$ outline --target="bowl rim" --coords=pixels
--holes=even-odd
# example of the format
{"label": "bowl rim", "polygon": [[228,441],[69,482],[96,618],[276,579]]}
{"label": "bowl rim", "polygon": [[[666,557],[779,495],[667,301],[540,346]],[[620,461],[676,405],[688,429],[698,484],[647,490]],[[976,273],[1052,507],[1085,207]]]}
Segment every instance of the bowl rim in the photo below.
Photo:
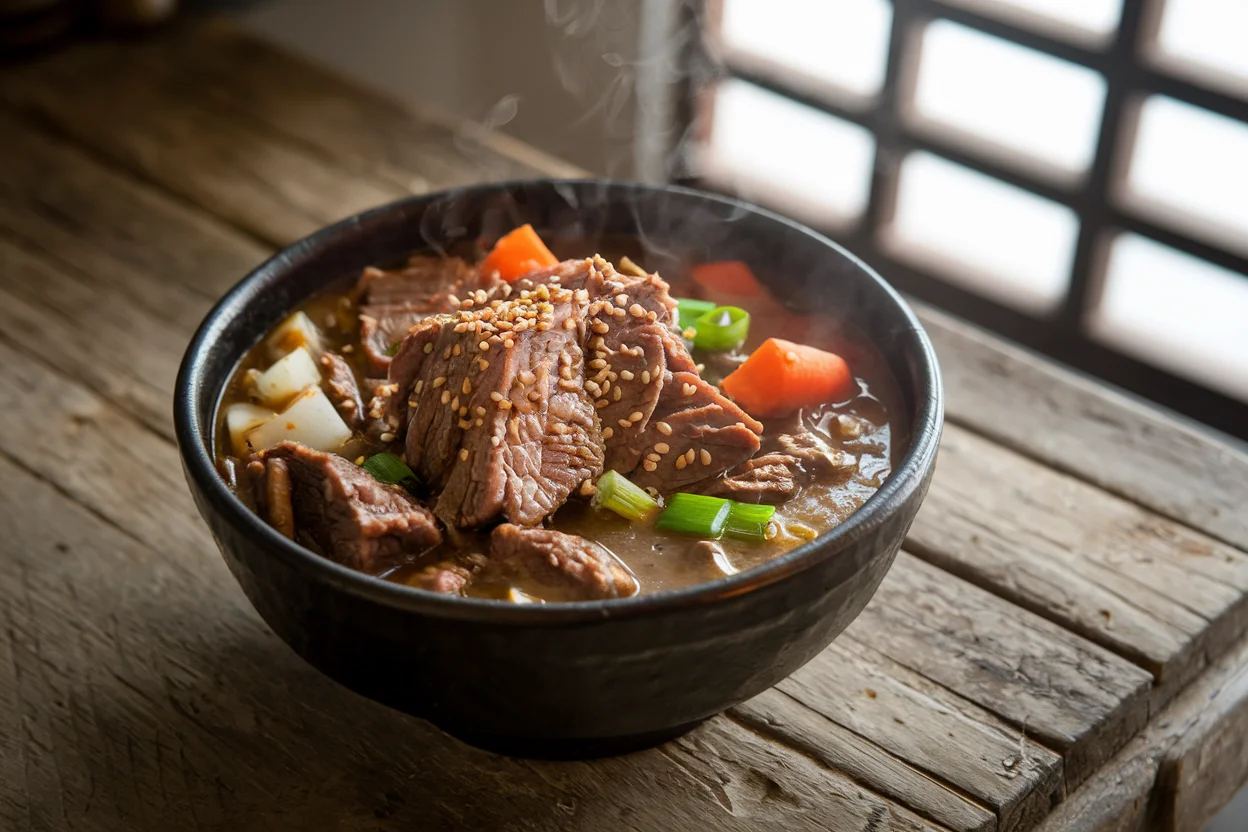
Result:
{"label": "bowl rim", "polygon": [[[552,178],[538,177],[464,186],[404,198],[347,217],[282,248],[238,281],[209,311],[188,344],[175,383],[173,423],[183,465],[192,486],[229,525],[257,542],[267,556],[275,556],[338,590],[389,607],[440,618],[544,625],[650,615],[693,605],[703,606],[745,594],[804,573],[868,535],[914,495],[933,466],[943,424],[944,392],[934,348],[919,321],[901,295],[871,267],[831,239],[797,221],[736,198],[677,185],[657,185],[604,178]],[[915,347],[920,387],[917,415],[910,427],[910,446],[884,485],[844,522],[813,540],[747,570],[700,584],[615,599],[524,605],[501,600],[451,596],[391,582],[341,565],[304,547],[277,532],[234,496],[217,470],[208,432],[200,431],[200,391],[211,385],[206,373],[207,356],[228,323],[240,315],[261,285],[276,281],[294,265],[316,259],[320,252],[370,218],[461,195],[501,193],[532,186],[562,186],[594,188],[608,198],[627,191],[672,193],[753,214],[807,236],[838,254],[874,281],[894,307]],[[212,424],[224,390],[224,380],[218,380],[205,423]]]}

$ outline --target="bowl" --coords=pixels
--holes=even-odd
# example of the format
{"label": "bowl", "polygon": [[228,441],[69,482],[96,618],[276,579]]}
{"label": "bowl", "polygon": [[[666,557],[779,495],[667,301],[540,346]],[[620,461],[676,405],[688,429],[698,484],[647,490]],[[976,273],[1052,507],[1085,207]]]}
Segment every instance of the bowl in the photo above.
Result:
{"label": "bowl", "polygon": [[[232,573],[262,618],[293,650],[326,675],[365,696],[420,717],[473,745],[521,756],[581,758],[617,753],[659,743],[768,688],[813,658],[861,612],[890,566],[927,490],[943,420],[943,395],[935,355],[925,333],[901,297],[870,268],[827,238],[793,221],[734,199],[684,188],[595,180],[538,180],[485,185],[410,198],[348,218],[286,248],[243,279],[210,312],[189,345],[177,378],[174,409],[177,438],[189,487]],[[910,445],[881,489],[842,525],[764,565],[702,585],[621,599],[544,605],[523,605],[434,594],[362,574],[318,556],[273,530],[235,498],[216,471],[213,455],[214,415],[227,381],[247,350],[298,303],[333,282],[355,275],[366,265],[398,262],[410,251],[498,234],[525,221],[554,238],[620,236],[641,241],[657,262],[687,252],[697,261],[738,259],[761,265],[760,276],[780,298],[799,298],[806,311],[854,310],[853,320],[883,355],[900,388]]]}

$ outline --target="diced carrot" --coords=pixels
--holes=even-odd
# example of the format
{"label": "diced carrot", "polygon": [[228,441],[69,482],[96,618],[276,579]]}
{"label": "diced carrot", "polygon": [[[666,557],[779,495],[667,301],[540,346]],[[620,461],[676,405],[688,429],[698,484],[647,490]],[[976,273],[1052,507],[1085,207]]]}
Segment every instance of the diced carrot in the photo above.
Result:
{"label": "diced carrot", "polygon": [[741,261],[718,261],[700,264],[692,267],[691,274],[694,281],[710,292],[717,293],[737,298],[757,297],[762,294],[761,285],[748,265]]}
{"label": "diced carrot", "polygon": [[499,239],[493,248],[480,265],[480,271],[484,276],[496,271],[501,279],[510,282],[538,269],[554,265],[560,262],[546,246],[530,224],[525,224],[513,230]]}
{"label": "diced carrot", "polygon": [[854,392],[855,381],[847,363],[838,355],[812,347],[770,337],[737,369],[722,381],[722,389],[751,415],[757,417],[772,417],[781,416],[801,408],[844,400]]}

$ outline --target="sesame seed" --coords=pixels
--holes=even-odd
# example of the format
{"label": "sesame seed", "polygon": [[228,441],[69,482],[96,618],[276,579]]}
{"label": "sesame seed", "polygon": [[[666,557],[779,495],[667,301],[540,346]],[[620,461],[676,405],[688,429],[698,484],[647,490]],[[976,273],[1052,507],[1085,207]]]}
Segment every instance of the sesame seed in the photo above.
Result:
{"label": "sesame seed", "polygon": [[522,384],[527,385],[531,385],[536,382],[536,377],[531,371],[522,371],[518,377]]}
{"label": "sesame seed", "polygon": [[653,461],[657,463],[657,462],[661,461],[661,456],[656,453],[650,453],[646,455],[646,459]]}
{"label": "sesame seed", "polygon": [[614,434],[614,429],[608,426],[602,429],[601,434],[603,439],[606,440],[611,439]]}
{"label": "sesame seed", "polygon": [[687,461],[683,455],[677,457],[675,463],[675,468],[678,470],[682,470],[688,465]]}
{"label": "sesame seed", "polygon": [[684,396],[688,397],[693,395],[697,391],[697,387],[691,383],[684,383],[682,387],[682,391]]}
{"label": "sesame seed", "polygon": [[607,324],[601,321],[595,321],[591,324],[591,328],[595,333],[604,334],[608,332],[610,328]]}
{"label": "sesame seed", "polygon": [[684,454],[687,463],[692,464],[695,460],[695,451],[692,447]]}
{"label": "sesame seed", "polygon": [[610,390],[611,386],[611,380],[608,378],[602,382],[601,388],[604,394]]}
{"label": "sesame seed", "polygon": [[661,421],[655,423],[655,426],[658,431],[664,435],[669,436],[673,433],[671,426],[668,423]]}
{"label": "sesame seed", "polygon": [[465,395],[470,394],[472,389],[470,380],[465,377],[461,388],[461,392]]}
{"label": "sesame seed", "polygon": [[495,447],[499,447],[502,441],[501,437],[497,435],[491,436],[491,444]]}
{"label": "sesame seed", "polygon": [[503,344],[506,349],[510,349],[514,346],[514,342],[510,337],[504,340]]}
{"label": "sesame seed", "polygon": [[552,423],[552,429],[554,433],[561,435],[565,434],[567,432],[567,428],[565,424],[558,422]]}
{"label": "sesame seed", "polygon": [[607,399],[603,398],[595,402],[595,409],[601,409],[607,406],[609,403]]}
{"label": "sesame seed", "polygon": [[493,391],[490,393],[490,397],[493,401],[497,402],[503,400],[503,395],[497,391]]}
{"label": "sesame seed", "polygon": [[643,413],[639,411],[635,411],[630,414],[629,418],[630,422],[636,422],[641,421],[644,417]]}
{"label": "sesame seed", "polygon": [[472,423],[461,418],[458,422],[458,426],[460,430],[467,430],[472,427]]}
{"label": "sesame seed", "polygon": [[422,379],[416,382],[414,389],[416,394],[420,394],[423,389],[424,384],[424,380]]}
{"label": "sesame seed", "polygon": [[669,453],[670,447],[667,443],[659,442],[654,445],[654,450],[659,454],[664,454]]}
{"label": "sesame seed", "polygon": [[627,381],[630,381],[634,379],[634,375],[631,371],[627,370],[623,370],[619,372],[619,377]]}
{"label": "sesame seed", "polygon": [[534,402],[539,401],[542,397],[541,393],[535,390],[529,392],[528,397],[529,400]]}
{"label": "sesame seed", "polygon": [[475,421],[475,426],[480,428],[483,424],[483,419],[478,417]]}
{"label": "sesame seed", "polygon": [[622,320],[626,318],[628,313],[624,309],[616,308],[611,313],[612,317]]}
{"label": "sesame seed", "polygon": [[432,384],[432,389],[436,389],[442,386],[447,380],[445,376],[440,376],[435,378]]}
{"label": "sesame seed", "polygon": [[643,462],[643,469],[649,472],[653,472],[657,470],[657,464],[653,461],[647,460]]}
{"label": "sesame seed", "polygon": [[628,429],[632,427],[632,422],[627,419],[619,419],[618,423],[622,429]]}
{"label": "sesame seed", "polygon": [[709,451],[702,449],[699,452],[699,457],[700,461],[703,466],[709,466],[712,461],[712,457]]}
{"label": "sesame seed", "polygon": [[576,326],[576,320],[571,317],[565,319],[562,327],[566,330],[573,330]]}
{"label": "sesame seed", "polygon": [[459,452],[459,459],[462,461],[466,461],[469,456],[469,451],[465,448],[461,448]]}
{"label": "sesame seed", "polygon": [[[419,404],[418,399],[414,398],[409,398],[407,402],[409,408],[417,408]],[[354,410],[354,402],[346,402],[352,405],[351,409]]]}
{"label": "sesame seed", "polygon": [[462,351],[461,344],[457,343],[453,345],[452,351],[452,355],[457,356],[461,355]]}
{"label": "sesame seed", "polygon": [[478,348],[483,352],[488,351],[489,345],[487,341],[483,340],[478,343]]}
{"label": "sesame seed", "polygon": [[498,403],[498,408],[504,410],[508,410],[512,408],[512,401],[505,399]]}
{"label": "sesame seed", "polygon": [[379,439],[384,443],[389,443],[395,441],[395,434],[388,432],[380,434]]}
{"label": "sesame seed", "polygon": [[657,315],[655,311],[651,310],[646,313],[646,317],[649,322],[655,322],[657,319]]}
{"label": "sesame seed", "polygon": [[441,403],[445,405],[450,401],[450,395],[449,391],[444,390],[441,397]]}
{"label": "sesame seed", "polygon": [[605,348],[605,342],[602,336],[600,335],[592,339],[590,343],[591,348],[599,350]]}
{"label": "sesame seed", "polygon": [[457,323],[453,329],[453,333],[459,334],[465,332],[470,326],[466,323]]}
{"label": "sesame seed", "polygon": [[573,372],[570,366],[564,366],[560,367],[559,373],[562,379],[566,380],[570,380],[573,376]]}
{"label": "sesame seed", "polygon": [[476,406],[474,409],[475,414],[480,417],[485,415],[487,411],[484,407],[480,406]]}
{"label": "sesame seed", "polygon": [[460,406],[460,400],[458,394],[451,400],[451,406],[452,410],[458,410]]}
{"label": "sesame seed", "polygon": [[580,385],[573,379],[560,379],[558,386],[562,389],[570,391],[574,391],[580,389]]}
{"label": "sesame seed", "polygon": [[354,350],[354,346],[351,344],[346,344],[342,346],[341,351],[346,354],[351,354]]}
{"label": "sesame seed", "polygon": [[692,340],[696,335],[696,329],[692,327],[687,327],[682,333],[683,337],[688,340]]}
{"label": "sesame seed", "polygon": [[448,294],[448,301],[453,305],[458,306],[461,302],[457,296],[453,294]]}
{"label": "sesame seed", "polygon": [[614,300],[617,305],[622,306],[626,306],[629,300],[628,296],[622,293],[616,295]]}
{"label": "sesame seed", "polygon": [[481,371],[488,369],[489,363],[485,358],[478,359],[479,365]]}
{"label": "sesame seed", "polygon": [[616,401],[620,401],[622,397],[622,388],[616,387],[612,394],[612,398]]}
{"label": "sesame seed", "polygon": [[362,465],[366,460],[366,456],[360,455],[362,456],[357,457],[355,461],[355,465]]}
{"label": "sesame seed", "polygon": [[649,384],[651,377],[649,370],[644,370],[641,375],[641,379],[644,384]]}
{"label": "sesame seed", "polygon": [[449,359],[451,354],[451,346],[447,346],[442,353],[442,357],[444,361]]}
{"label": "sesame seed", "polygon": [[536,327],[539,331],[547,331],[552,327],[548,322],[542,321],[537,324]]}
{"label": "sesame seed", "polygon": [[791,363],[796,362],[798,358],[797,354],[793,351],[787,351],[785,355],[786,360]]}
{"label": "sesame seed", "polygon": [[430,354],[434,348],[432,343],[426,343],[423,348],[423,352],[426,354]]}
{"label": "sesame seed", "polygon": [[695,369],[698,374],[701,374],[705,372],[705,363],[699,363],[695,365]]}
{"label": "sesame seed", "polygon": [[596,369],[600,369],[606,367],[606,361],[603,359],[594,359],[589,362],[589,367]]}

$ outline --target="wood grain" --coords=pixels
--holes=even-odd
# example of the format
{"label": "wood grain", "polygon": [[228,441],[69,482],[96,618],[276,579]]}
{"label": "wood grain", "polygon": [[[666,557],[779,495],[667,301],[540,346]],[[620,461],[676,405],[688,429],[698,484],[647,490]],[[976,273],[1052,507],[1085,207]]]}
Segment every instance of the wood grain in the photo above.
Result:
{"label": "wood grain", "polygon": [[1138,662],[1157,677],[1164,699],[1198,672],[1207,658],[1226,648],[1244,629],[1248,555],[1071,477],[1056,472],[961,429],[952,426],[945,431],[935,482],[910,534],[908,548],[926,559]]}
{"label": "wood grain", "polygon": [[947,418],[1044,462],[1243,549],[1248,548],[1248,455],[1240,447],[1218,440],[1211,431],[1188,424],[1178,416],[1117,391],[1100,382],[1064,368],[917,302],[915,307],[938,352],[947,393]]}
{"label": "wood grain", "polygon": [[1148,716],[1151,677],[1147,672],[1043,619],[1021,609],[902,552],[869,606],[845,634],[1000,716],[1022,732],[1064,755],[1065,788],[1072,790],[1145,726]]}

